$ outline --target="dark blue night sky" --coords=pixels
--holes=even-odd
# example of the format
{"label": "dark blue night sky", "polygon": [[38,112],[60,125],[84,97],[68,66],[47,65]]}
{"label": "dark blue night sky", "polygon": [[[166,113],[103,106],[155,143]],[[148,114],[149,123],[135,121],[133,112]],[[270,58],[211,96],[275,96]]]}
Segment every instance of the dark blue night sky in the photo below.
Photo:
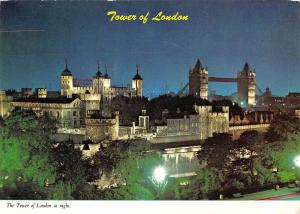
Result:
{"label": "dark blue night sky", "polygon": [[[135,72],[136,63],[140,64],[141,74],[144,80],[144,94],[151,97],[166,91],[178,91],[188,80],[188,69],[195,64],[197,57],[208,67],[210,76],[223,76],[228,77],[235,76],[247,60],[252,68],[256,68],[258,86],[263,89],[269,86],[273,93],[279,95],[284,95],[291,91],[300,91],[300,8],[299,3],[280,1],[256,1],[252,2],[238,1],[231,2],[217,1],[213,3],[209,1],[183,1],[179,2],[163,1],[156,1],[151,3],[141,2],[2,2],[0,13],[0,89],[28,87],[45,87],[55,90],[59,88],[59,76],[64,67],[64,57],[68,58],[69,68],[75,77],[82,78],[90,78],[96,72],[97,60],[99,60],[102,71],[106,62],[113,85],[129,84]],[[184,15],[189,15],[189,22],[149,22],[145,25],[138,21],[132,22],[110,22],[106,12],[111,10],[115,10],[123,14],[143,14],[149,11],[151,16],[162,10],[167,14],[173,14],[177,11]],[[215,90],[220,94],[226,94],[234,92],[236,88],[235,84],[220,84],[212,83],[209,90]]]}

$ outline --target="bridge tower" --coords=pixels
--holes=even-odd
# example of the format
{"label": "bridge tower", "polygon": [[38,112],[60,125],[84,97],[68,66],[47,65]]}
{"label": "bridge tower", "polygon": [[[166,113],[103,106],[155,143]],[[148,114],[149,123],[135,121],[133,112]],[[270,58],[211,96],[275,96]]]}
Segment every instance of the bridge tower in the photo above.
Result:
{"label": "bridge tower", "polygon": [[247,62],[246,62],[242,71],[240,72],[238,72],[237,79],[237,86],[238,98],[240,103],[242,107],[254,105],[256,104],[256,98],[255,100],[256,94],[256,73],[255,69],[251,70]]}
{"label": "bridge tower", "polygon": [[208,69],[203,67],[199,59],[198,59],[196,63],[194,68],[189,70],[189,94],[192,95],[199,97],[203,99],[208,99]]}

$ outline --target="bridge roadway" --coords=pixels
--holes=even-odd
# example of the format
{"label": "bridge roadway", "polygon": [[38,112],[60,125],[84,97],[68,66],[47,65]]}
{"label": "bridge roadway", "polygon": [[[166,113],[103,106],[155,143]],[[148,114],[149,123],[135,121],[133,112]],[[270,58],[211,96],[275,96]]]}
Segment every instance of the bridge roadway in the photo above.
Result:
{"label": "bridge roadway", "polygon": [[236,78],[219,77],[208,77],[208,81],[211,82],[238,82],[238,79]]}

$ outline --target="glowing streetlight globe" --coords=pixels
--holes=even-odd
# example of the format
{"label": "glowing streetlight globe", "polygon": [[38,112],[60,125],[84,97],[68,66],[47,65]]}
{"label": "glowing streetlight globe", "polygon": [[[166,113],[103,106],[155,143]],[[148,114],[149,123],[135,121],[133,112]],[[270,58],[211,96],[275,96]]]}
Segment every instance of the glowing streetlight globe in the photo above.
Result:
{"label": "glowing streetlight globe", "polygon": [[155,168],[153,174],[154,178],[156,181],[156,182],[160,183],[164,181],[166,177],[166,170],[161,166],[159,166]]}
{"label": "glowing streetlight globe", "polygon": [[295,157],[294,162],[294,164],[298,167],[300,167],[300,156],[296,156],[298,157]]}

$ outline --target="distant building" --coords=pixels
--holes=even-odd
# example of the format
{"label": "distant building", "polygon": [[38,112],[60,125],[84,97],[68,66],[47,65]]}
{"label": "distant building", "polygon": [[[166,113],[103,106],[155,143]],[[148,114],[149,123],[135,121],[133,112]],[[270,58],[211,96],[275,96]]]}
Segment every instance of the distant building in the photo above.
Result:
{"label": "distant building", "polygon": [[39,98],[47,98],[47,89],[45,88],[36,88],[36,97]]}
{"label": "distant building", "polygon": [[291,92],[286,96],[285,100],[287,101],[285,101],[287,106],[293,107],[294,106],[300,106],[300,93],[298,92]]}
{"label": "distant building", "polygon": [[286,97],[274,96],[269,88],[266,88],[266,89],[258,98],[257,106],[268,107],[273,107],[282,108],[286,106]]}
{"label": "distant building", "polygon": [[21,96],[25,98],[26,97],[31,97],[33,94],[32,88],[21,88]]}

